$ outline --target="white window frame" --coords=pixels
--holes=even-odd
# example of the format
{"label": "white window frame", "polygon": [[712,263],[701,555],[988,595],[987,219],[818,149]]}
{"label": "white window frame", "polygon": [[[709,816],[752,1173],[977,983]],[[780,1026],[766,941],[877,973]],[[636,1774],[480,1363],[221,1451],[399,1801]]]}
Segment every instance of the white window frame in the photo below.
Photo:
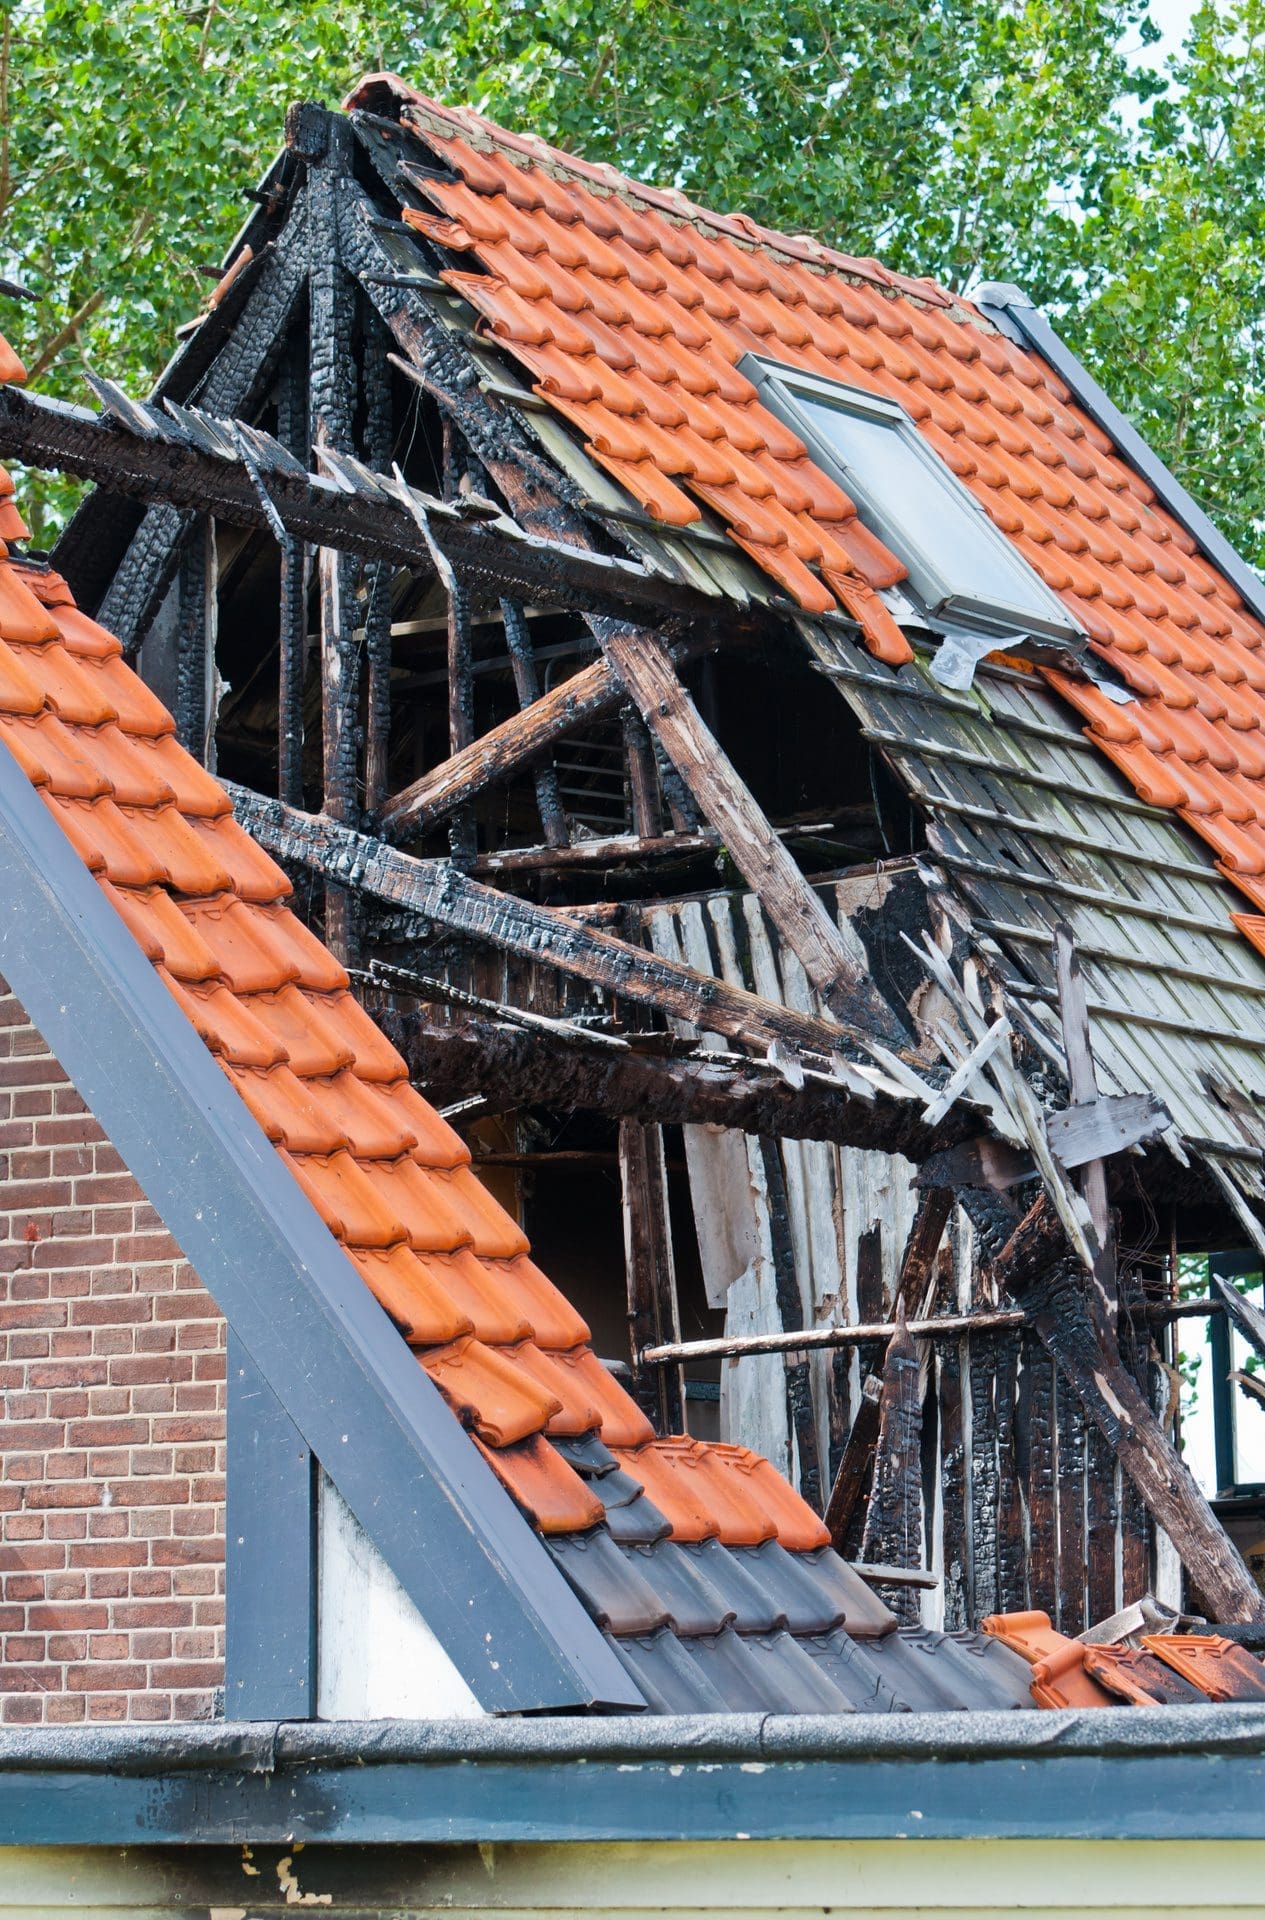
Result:
{"label": "white window frame", "polygon": [[[738,370],[752,380],[762,404],[802,440],[814,462],[854,501],[861,521],[907,566],[910,586],[930,618],[961,627],[993,633],[1051,638],[1066,643],[1083,639],[1083,628],[1036,572],[919,431],[911,416],[894,400],[748,352],[738,363]],[[989,539],[1011,566],[1022,567],[1030,577],[1033,606],[1018,606],[957,591],[926,543],[871,505],[864,473],[845,461],[818,430],[810,414],[799,403],[800,396],[895,430],[943,490],[949,516],[965,508],[979,519]]]}

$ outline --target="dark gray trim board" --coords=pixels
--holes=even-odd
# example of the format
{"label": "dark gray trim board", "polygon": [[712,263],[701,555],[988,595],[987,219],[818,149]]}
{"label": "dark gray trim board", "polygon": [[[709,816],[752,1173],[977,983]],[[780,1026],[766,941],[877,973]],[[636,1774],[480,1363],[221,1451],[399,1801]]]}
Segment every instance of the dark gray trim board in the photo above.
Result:
{"label": "dark gray trim board", "polygon": [[293,1842],[355,1844],[851,1839],[1031,1838],[1204,1840],[1265,1838],[1265,1713],[1259,1707],[1206,1707],[994,1714],[804,1717],[739,1715],[696,1718],[280,1725],[6,1731],[0,1734],[0,1835],[8,1844],[100,1846]]}
{"label": "dark gray trim board", "polygon": [[250,1358],[235,1332],[229,1329],[226,1360],[226,1583],[225,1712],[232,1720],[295,1720],[313,1717],[317,1710],[317,1465],[305,1442]]}
{"label": "dark gray trim board", "polygon": [[1078,404],[1114,443],[1123,458],[1146,481],[1161,502],[1235,588],[1248,608],[1265,622],[1265,583],[1238,553],[1059,336],[1044,315],[1016,285],[991,282],[980,287],[974,297],[982,312],[1009,338],[1038,352],[1064,381]]}
{"label": "dark gray trim board", "polygon": [[491,1711],[643,1704],[600,1633],[212,1058],[8,751],[0,748],[0,971],[185,1253],[273,1394],[483,1705]]}

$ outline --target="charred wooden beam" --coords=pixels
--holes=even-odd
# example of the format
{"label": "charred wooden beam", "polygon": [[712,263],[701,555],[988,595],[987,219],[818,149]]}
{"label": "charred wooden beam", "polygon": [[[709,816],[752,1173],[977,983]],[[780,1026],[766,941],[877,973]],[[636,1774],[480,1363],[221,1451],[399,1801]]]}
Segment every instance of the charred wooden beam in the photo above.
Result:
{"label": "charred wooden beam", "polygon": [[[486,732],[466,750],[420,778],[391,799],[382,811],[380,826],[387,837],[396,841],[425,832],[485,789],[508,780],[544,761],[560,740],[613,712],[625,698],[623,686],[609,662],[600,658],[544,694],[518,714]],[[719,642],[716,634],[701,634],[682,644],[681,656]]]}
{"label": "charred wooden beam", "polygon": [[[1098,1096],[1084,981],[1071,929],[1062,922],[1054,928],[1055,962],[1061,1026],[1072,1101],[1081,1106],[1093,1105]],[[1094,1233],[1093,1281],[1100,1329],[1111,1330],[1118,1305],[1118,1292],[1113,1228],[1104,1158],[1097,1156],[1085,1162],[1077,1181],[1089,1210]]]}
{"label": "charred wooden beam", "polygon": [[[797,1272],[785,1171],[777,1141],[762,1136],[759,1146],[767,1196],[769,1239],[778,1314],[785,1332],[803,1331],[804,1305]],[[806,1354],[799,1349],[786,1351],[784,1358],[788,1428],[794,1439],[799,1490],[810,1506],[819,1511],[823,1500],[821,1466],[810,1372]]]}
{"label": "charred wooden beam", "polygon": [[872,1374],[863,1381],[861,1402],[842,1453],[824,1516],[835,1550],[842,1553],[853,1520],[865,1491],[880,1431],[880,1405],[882,1381]]}
{"label": "charred wooden beam", "polygon": [[[262,390],[282,350],[292,316],[303,289],[307,268],[305,217],[300,205],[267,258],[234,330],[207,373],[198,397],[205,409],[233,414],[248,406]],[[194,499],[150,506],[96,613],[102,624],[118,637],[129,655],[135,653],[175,575],[182,543],[191,521],[182,506],[216,511],[210,499]]]}
{"label": "charred wooden beam", "polygon": [[631,810],[635,834],[644,841],[653,841],[661,835],[662,829],[658,775],[652,741],[644,722],[634,706],[628,705],[621,710],[621,718],[631,797]]}
{"label": "charred wooden beam", "polygon": [[848,944],[694,705],[660,639],[648,631],[591,615],[588,623],[655,738],[660,742],[709,824],[718,832],[736,864],[826,1005],[842,1020],[884,1041],[903,1039],[899,1021],[870,979],[863,953]]}
{"label": "charred wooden beam", "polygon": [[365,892],[454,930],[581,978],[600,989],[750,1045],[768,1048],[777,1040],[829,1058],[851,1037],[841,1025],[797,1012],[581,924],[562,913],[502,894],[468,878],[448,863],[420,860],[324,817],[308,814],[226,782],[241,823],[271,852],[322,875],[329,882]]}
{"label": "charred wooden beam", "polygon": [[[1216,1618],[1232,1622],[1265,1621],[1265,1599],[1185,1464],[1164,1432],[1139,1386],[1114,1353],[1107,1355],[1097,1329],[1081,1266],[1068,1252],[1064,1233],[1044,1193],[1019,1223],[992,1262],[996,1283],[1018,1301],[1088,1416],[1103,1433],[1155,1521],[1167,1532],[1202,1600]],[[988,1213],[997,1207],[978,1194],[963,1197],[970,1211]],[[995,1228],[996,1214],[985,1225]]]}
{"label": "charred wooden beam", "polygon": [[178,610],[176,640],[176,728],[180,743],[204,765],[208,764],[211,728],[213,723],[218,581],[216,525],[208,516],[199,516],[181,554],[178,577]]}
{"label": "charred wooden beam", "polygon": [[659,1434],[684,1433],[684,1377],[679,1364],[648,1368],[640,1357],[645,1346],[679,1339],[680,1327],[669,1215],[666,1168],[661,1127],[625,1118],[619,1128],[619,1155],[629,1326],[632,1357],[633,1394]]}
{"label": "charred wooden beam", "polygon": [[[308,548],[289,529],[280,545],[278,728],[278,793],[288,804],[303,804],[304,706],[307,642]],[[284,360],[278,381],[277,418],[279,443],[306,468],[309,455],[309,412],[307,360],[293,347]]]}
{"label": "charred wooden beam", "polygon": [[[106,609],[134,648],[176,573],[180,540],[191,513],[205,511],[227,524],[268,531],[272,523],[244,461],[233,450],[225,422],[210,411],[177,418],[152,410],[153,434],[142,435],[112,416],[9,386],[0,390],[0,457],[90,480],[105,490],[157,504],[141,524]],[[517,531],[510,523],[428,503],[434,535],[463,579],[494,597],[509,592],[538,606],[567,610],[626,611],[645,619],[716,615],[711,601],[693,589],[650,573],[635,561],[588,551]],[[259,435],[259,453],[270,505],[293,538],[405,567],[423,579],[434,577],[434,561],[410,514],[389,491],[352,480],[356,467],[344,468],[349,485],[270,461],[268,437]],[[142,578],[146,604],[129,613],[131,584]]]}
{"label": "charred wooden beam", "polygon": [[770,1138],[813,1139],[917,1155],[932,1137],[919,1123],[914,1106],[880,1096],[874,1103],[856,1096],[838,1082],[810,1073],[801,1088],[792,1086],[775,1070],[732,1054],[709,1054],[681,1059],[607,1045],[579,1030],[565,1044],[549,1029],[513,1026],[492,1015],[468,1015],[457,1025],[389,1005],[385,997],[373,1001],[373,1011],[407,1061],[413,1078],[438,1105],[477,1093],[505,1112],[532,1105],[560,1112],[587,1111],[657,1123],[721,1126]]}
{"label": "charred wooden beam", "polygon": [[[503,597],[501,604],[505,641],[520,709],[525,712],[539,700],[541,691],[530,631],[521,603]],[[568,845],[570,836],[555,764],[551,757],[535,768],[533,776],[541,825],[547,847],[560,850]]]}
{"label": "charred wooden beam", "polygon": [[[921,1446],[922,1404],[919,1357],[901,1306],[897,1313],[897,1324],[885,1357],[879,1406],[879,1430],[874,1456],[873,1481],[861,1546],[861,1560],[880,1562],[904,1569],[918,1569],[922,1555]],[[920,1616],[916,1590],[902,1586],[885,1593],[888,1603],[907,1624],[914,1624]]]}
{"label": "charred wooden beam", "polygon": [[[308,176],[309,300],[309,393],[312,445],[340,454],[352,453],[358,382],[352,344],[356,302],[356,283],[342,264],[339,239],[338,193],[353,164],[354,139],[345,121],[326,116],[324,151]],[[322,547],[319,552],[323,809],[333,820],[358,825],[361,815],[358,774],[359,651],[356,637],[359,564],[339,549]],[[326,884],[325,937],[336,955],[346,962],[353,948],[356,902],[342,888]]]}
{"label": "charred wooden beam", "polygon": [[[367,673],[367,729],[365,747],[365,812],[372,819],[387,796],[391,713],[392,634],[391,630],[393,569],[389,561],[377,560],[368,569],[368,590],[365,617],[365,653]],[[384,473],[390,470],[392,458],[392,398],[386,331],[375,311],[366,307],[363,354],[366,459],[373,470]]]}

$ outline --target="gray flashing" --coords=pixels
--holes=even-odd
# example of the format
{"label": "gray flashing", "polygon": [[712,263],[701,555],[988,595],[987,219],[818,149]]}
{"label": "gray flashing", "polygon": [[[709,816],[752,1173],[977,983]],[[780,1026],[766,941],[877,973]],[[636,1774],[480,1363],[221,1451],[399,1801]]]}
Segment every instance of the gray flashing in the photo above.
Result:
{"label": "gray flashing", "polygon": [[882,1838],[1265,1838],[1265,1709],[1202,1706],[1037,1713],[801,1716],[720,1715],[691,1718],[532,1721],[16,1729],[0,1731],[0,1825],[9,1843],[86,1845],[304,1841],[329,1843]]}
{"label": "gray flashing", "polygon": [[0,970],[128,1165],[294,1425],[484,1706],[493,1713],[606,1704],[635,1708],[644,1703],[527,1524],[269,1143],[12,757],[0,756]]}
{"label": "gray flashing", "polygon": [[981,310],[1008,338],[1039,353],[1071,390],[1077,403],[1113,442],[1123,458],[1146,481],[1160,501],[1240,595],[1247,608],[1265,622],[1265,583],[1239,554],[1059,336],[1044,315],[1019,288],[1007,283],[989,282],[979,288],[974,299]]}

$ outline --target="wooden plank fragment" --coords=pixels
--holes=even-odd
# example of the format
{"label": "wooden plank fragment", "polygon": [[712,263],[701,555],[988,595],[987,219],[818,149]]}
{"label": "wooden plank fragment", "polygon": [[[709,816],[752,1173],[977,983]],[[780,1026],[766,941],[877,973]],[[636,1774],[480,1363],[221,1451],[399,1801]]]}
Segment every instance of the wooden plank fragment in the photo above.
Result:
{"label": "wooden plank fragment", "polygon": [[860,1403],[840,1461],[824,1517],[836,1551],[843,1552],[863,1495],[879,1433],[882,1381],[871,1374],[863,1381]]}
{"label": "wooden plank fragment", "polygon": [[[1070,927],[1061,921],[1054,929],[1056,974],[1060,1019],[1073,1104],[1088,1105],[1097,1101],[1097,1080],[1092,1051],[1085,986]],[[1099,1308],[1100,1331],[1110,1352],[1115,1349],[1115,1317],[1119,1306],[1114,1241],[1104,1159],[1089,1159],[1083,1166],[1079,1185],[1089,1211],[1094,1237],[1092,1275]]]}
{"label": "wooden plank fragment", "polygon": [[618,1151],[624,1231],[626,1278],[634,1396],[659,1434],[684,1433],[684,1373],[678,1363],[646,1364],[642,1356],[647,1348],[680,1339],[679,1313],[669,1220],[666,1168],[661,1128],[626,1119],[620,1125]]}
{"label": "wooden plank fragment", "polygon": [[582,978],[610,992],[749,1044],[768,1046],[778,1040],[830,1056],[844,1032],[827,1020],[802,1015],[586,926],[559,912],[508,896],[467,878],[448,863],[420,860],[322,816],[310,815],[227,782],[239,819],[267,850],[320,872],[329,881],[363,891],[490,944]]}
{"label": "wooden plank fragment", "polygon": [[1089,1102],[1047,1112],[1045,1119],[1047,1143],[1067,1170],[1083,1168],[1086,1176],[1108,1156],[1158,1137],[1172,1125],[1171,1115],[1158,1095],[1139,1093],[1116,1096],[1100,1096]]}
{"label": "wooden plank fragment", "polygon": [[1156,1520],[1168,1534],[1195,1585],[1217,1618],[1230,1622],[1265,1621],[1265,1598],[1139,1389],[1115,1353],[1105,1353],[1075,1261],[1066,1255],[1062,1232],[1047,1195],[1041,1195],[993,1263],[996,1282],[1029,1310],[1037,1333],[1076,1392],[1086,1415],[1098,1424]]}
{"label": "wooden plank fragment", "polygon": [[859,952],[848,947],[839,930],[704,721],[682,683],[662,641],[649,630],[590,615],[587,622],[655,738],[660,742],[709,824],[719,833],[727,850],[827,1006],[849,1024],[898,1045],[905,1039],[896,1017],[871,980]]}
{"label": "wooden plank fragment", "polygon": [[[916,1344],[906,1325],[903,1308],[898,1310],[897,1327],[885,1355],[879,1406],[879,1431],[874,1454],[873,1481],[862,1538],[861,1559],[907,1569],[920,1569],[922,1553],[921,1450],[922,1401],[920,1367]],[[885,1595],[889,1605],[906,1624],[915,1624],[920,1615],[916,1589],[904,1585]]]}

